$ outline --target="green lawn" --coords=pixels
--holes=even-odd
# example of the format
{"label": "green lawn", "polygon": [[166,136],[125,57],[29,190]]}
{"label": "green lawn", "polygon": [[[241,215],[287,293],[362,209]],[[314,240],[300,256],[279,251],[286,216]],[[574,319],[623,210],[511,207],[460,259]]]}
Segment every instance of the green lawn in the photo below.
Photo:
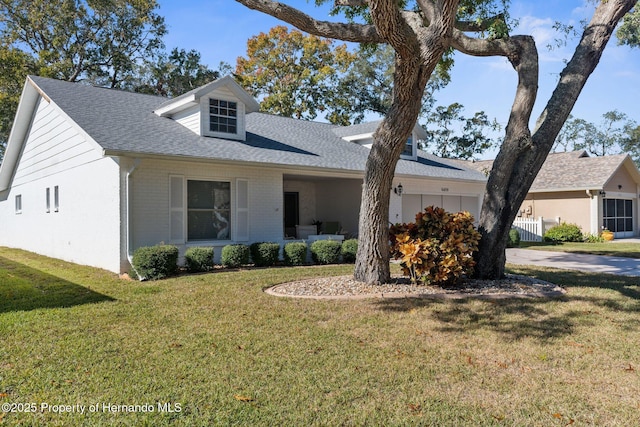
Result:
{"label": "green lawn", "polygon": [[[395,300],[319,301],[271,297],[262,291],[265,286],[306,277],[350,273],[350,266],[261,269],[219,272],[144,283],[122,281],[109,273],[0,247],[0,402],[14,409],[36,406],[36,413],[0,412],[0,425],[177,426],[240,425],[262,426],[357,425],[544,426],[636,426],[640,413],[640,278],[622,277],[534,269],[515,270],[563,285],[569,292],[561,299],[452,300],[404,299]],[[52,405],[81,405],[98,410],[84,415],[51,412]],[[135,409],[114,405],[139,405]]]}
{"label": "green lawn", "polygon": [[593,243],[571,242],[557,244],[547,243],[521,242],[520,247],[528,249],[549,251],[566,252],[600,255],[618,256],[623,257],[640,258],[640,243],[629,243],[615,242]]}

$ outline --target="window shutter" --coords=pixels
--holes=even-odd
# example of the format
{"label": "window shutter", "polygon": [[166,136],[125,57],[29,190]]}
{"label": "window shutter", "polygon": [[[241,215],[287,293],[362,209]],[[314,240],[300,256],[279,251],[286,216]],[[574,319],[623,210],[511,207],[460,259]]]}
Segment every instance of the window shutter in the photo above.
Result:
{"label": "window shutter", "polygon": [[185,206],[184,176],[170,176],[170,226],[171,242],[174,243],[181,244],[185,243]]}
{"label": "window shutter", "polygon": [[248,180],[244,179],[236,179],[236,230],[235,241],[249,241],[249,206],[248,202],[249,198],[248,189]]}

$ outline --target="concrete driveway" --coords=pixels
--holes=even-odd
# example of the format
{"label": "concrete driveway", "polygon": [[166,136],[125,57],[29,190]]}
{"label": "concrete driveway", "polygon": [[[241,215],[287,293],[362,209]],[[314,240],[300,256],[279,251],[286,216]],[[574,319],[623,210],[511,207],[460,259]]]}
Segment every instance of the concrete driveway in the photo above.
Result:
{"label": "concrete driveway", "polygon": [[507,262],[512,264],[542,266],[568,270],[575,270],[587,272],[615,274],[629,276],[640,276],[640,259],[619,257],[569,253],[532,250],[513,248],[506,249],[506,258]]}

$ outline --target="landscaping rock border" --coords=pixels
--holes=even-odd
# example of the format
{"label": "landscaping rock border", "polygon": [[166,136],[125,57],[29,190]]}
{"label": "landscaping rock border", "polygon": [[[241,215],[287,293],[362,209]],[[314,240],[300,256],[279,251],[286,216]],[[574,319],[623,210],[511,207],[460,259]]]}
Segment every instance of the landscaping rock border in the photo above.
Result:
{"label": "landscaping rock border", "polygon": [[379,285],[370,285],[354,280],[352,276],[340,276],[315,278],[281,284],[265,289],[265,292],[273,296],[314,299],[355,299],[378,298],[441,298],[452,299],[475,298],[494,299],[517,298],[551,298],[563,296],[567,292],[558,285],[531,277],[515,275],[508,275],[502,280],[483,280],[465,279],[460,286],[452,287],[443,287],[432,285],[424,285],[414,284],[404,277],[394,277],[394,283]]}

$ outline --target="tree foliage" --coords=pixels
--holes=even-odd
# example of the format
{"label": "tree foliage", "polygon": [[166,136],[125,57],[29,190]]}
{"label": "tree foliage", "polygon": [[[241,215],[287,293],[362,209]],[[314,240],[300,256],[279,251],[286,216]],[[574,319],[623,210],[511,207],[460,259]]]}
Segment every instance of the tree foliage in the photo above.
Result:
{"label": "tree foliage", "polygon": [[494,141],[486,135],[487,130],[498,131],[500,126],[495,119],[491,121],[483,111],[476,112],[473,117],[466,117],[462,114],[465,107],[458,103],[454,103],[446,107],[440,105],[428,115],[426,129],[427,137],[422,148],[441,157],[470,160],[496,145]]}
{"label": "tree foliage", "polygon": [[211,69],[201,63],[201,54],[194,50],[186,51],[182,49],[174,48],[170,54],[161,53],[156,61],[147,60],[141,68],[138,78],[132,82],[130,89],[140,93],[153,94],[168,97],[177,96],[215,80],[220,77],[220,72]]}
{"label": "tree foliage", "polygon": [[635,120],[630,120],[626,114],[614,110],[603,114],[601,124],[595,124],[582,119],[569,116],[558,136],[554,145],[554,151],[587,150],[591,155],[600,156],[613,154],[630,153],[635,160],[639,161],[640,130]]}
{"label": "tree foliage", "polygon": [[0,149],[0,160],[3,158],[6,145],[19,100],[24,80],[24,76],[35,71],[36,66],[31,56],[15,48],[0,45]]}
{"label": "tree foliage", "polygon": [[100,85],[117,87],[133,75],[138,60],[153,57],[163,46],[162,38],[166,31],[163,18],[155,12],[159,4],[154,0],[64,0],[56,2],[45,0],[3,0],[0,4],[0,37],[3,45],[10,45],[34,57],[39,74],[73,82],[85,79]]}
{"label": "tree foliage", "polygon": [[355,58],[344,45],[334,46],[332,41],[295,30],[289,31],[285,26],[276,26],[267,33],[261,33],[248,40],[246,57],[237,58],[236,75],[240,83],[251,93],[259,99],[262,111],[300,119],[314,119],[321,113],[325,113],[325,118],[333,123],[350,124],[349,106],[337,90],[340,74],[346,72]]}
{"label": "tree foliage", "polygon": [[[388,45],[371,46],[367,45],[361,45],[355,54],[355,59],[347,71],[340,78],[338,92],[345,101],[346,106],[351,112],[352,122],[359,123],[364,119],[367,113],[373,113],[385,116],[392,104],[393,81],[395,54],[394,50]],[[450,82],[449,72],[453,62],[450,55],[445,55],[438,65],[429,82],[422,98],[420,116],[425,118],[432,108],[435,102],[434,93]]]}
{"label": "tree foliage", "polygon": [[618,44],[622,44],[634,47],[640,47],[640,9],[636,7],[632,12],[625,15],[622,23],[617,32]]}

